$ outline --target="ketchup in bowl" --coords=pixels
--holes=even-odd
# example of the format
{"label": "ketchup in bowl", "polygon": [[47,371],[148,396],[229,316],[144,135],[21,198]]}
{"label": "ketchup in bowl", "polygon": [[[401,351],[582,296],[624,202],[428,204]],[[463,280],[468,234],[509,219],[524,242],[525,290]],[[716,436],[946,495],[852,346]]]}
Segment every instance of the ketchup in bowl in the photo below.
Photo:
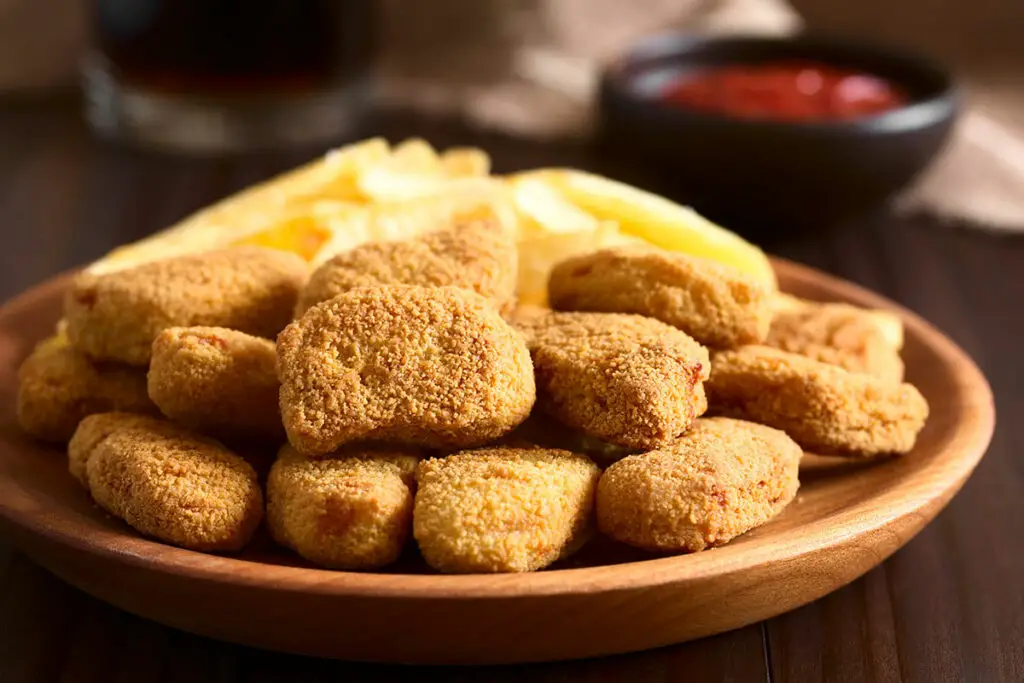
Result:
{"label": "ketchup in bowl", "polygon": [[688,73],[668,85],[660,94],[663,102],[691,109],[722,114],[737,118],[760,119],[788,122],[821,122],[845,120],[886,112],[907,105],[908,97],[899,87],[879,77],[866,73],[820,63],[786,61],[712,67]]}

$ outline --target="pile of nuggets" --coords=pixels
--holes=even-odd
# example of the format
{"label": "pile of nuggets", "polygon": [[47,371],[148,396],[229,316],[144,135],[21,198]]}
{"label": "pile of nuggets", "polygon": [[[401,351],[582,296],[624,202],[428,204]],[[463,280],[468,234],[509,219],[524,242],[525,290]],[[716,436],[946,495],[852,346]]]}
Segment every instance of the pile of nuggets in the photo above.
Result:
{"label": "pile of nuggets", "polygon": [[[621,543],[660,553],[694,552],[720,545],[768,521],[796,497],[802,451],[856,457],[906,453],[926,421],[928,406],[916,388],[903,382],[899,354],[865,310],[789,299],[728,266],[654,248],[622,247],[571,258],[554,267],[548,287],[552,309],[515,307],[517,246],[499,221],[477,216],[410,241],[367,244],[334,257],[312,273],[298,255],[252,246],[173,258],[101,275],[80,275],[67,292],[63,332],[37,347],[20,370],[19,419],[27,433],[68,445],[69,470],[99,506],[149,537],[199,551],[235,551],[244,547],[264,519],[273,540],[320,566],[353,570],[377,569],[398,560],[412,535],[425,562],[442,573],[536,571],[574,552],[597,531]],[[277,454],[267,472],[251,454],[253,444],[271,445]]]}

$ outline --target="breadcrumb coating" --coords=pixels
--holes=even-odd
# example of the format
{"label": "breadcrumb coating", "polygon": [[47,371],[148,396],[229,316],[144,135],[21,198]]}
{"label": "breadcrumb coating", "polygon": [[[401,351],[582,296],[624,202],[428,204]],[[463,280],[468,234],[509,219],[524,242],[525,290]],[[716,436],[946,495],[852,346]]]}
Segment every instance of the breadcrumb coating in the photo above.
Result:
{"label": "breadcrumb coating", "polygon": [[898,352],[902,349],[904,338],[904,329],[902,320],[898,314],[890,310],[882,309],[870,309],[834,302],[823,304],[821,302],[803,299],[777,291],[772,300],[774,314],[825,305],[829,307],[842,307],[854,312],[865,320],[874,323],[885,339],[887,344]]}
{"label": "breadcrumb coating", "polygon": [[665,444],[683,433],[707,407],[703,383],[707,379],[710,366],[707,350],[680,330],[651,318],[625,314],[557,312],[516,317],[516,323],[530,347],[537,379],[538,408],[568,425],[600,439],[628,448],[653,448]]}
{"label": "breadcrumb coating", "polygon": [[86,470],[88,461],[97,445],[116,431],[139,428],[150,430],[164,430],[177,433],[183,429],[160,418],[143,415],[119,412],[108,412],[95,414],[84,418],[79,424],[68,444],[69,472],[88,490]]}
{"label": "breadcrumb coating", "polygon": [[146,393],[146,378],[144,370],[134,367],[111,363],[94,363],[59,338],[54,337],[42,342],[22,364],[18,371],[17,418],[22,429],[34,437],[48,441],[63,443],[70,439],[81,420],[91,414],[116,411],[155,415],[159,412]]}
{"label": "breadcrumb coating", "polygon": [[725,418],[699,419],[685,435],[662,449],[627,457],[611,465],[602,475],[597,492],[597,518],[600,531],[617,540],[644,549],[662,552],[695,552],[723,544],[771,519],[793,499],[799,487],[798,472],[802,450],[785,432],[754,423]]}
{"label": "breadcrumb coating", "polygon": [[119,420],[107,414],[89,417],[105,419],[106,438],[96,439],[97,425],[85,421],[80,428],[88,430],[90,438],[73,439],[77,449],[89,441],[91,450],[75,454],[77,459],[84,460],[87,488],[98,505],[145,535],[192,550],[211,551],[234,551],[245,545],[260,522],[263,512],[262,495],[254,469],[242,458],[215,441],[166,423],[154,425],[135,419],[112,425]]}
{"label": "breadcrumb coating", "polygon": [[711,376],[707,384],[709,402],[714,413],[751,420],[783,430],[805,449],[822,454],[865,456],[909,452],[928,416],[928,404],[916,388],[906,383],[894,384],[869,375],[849,372],[841,368],[795,354],[764,346],[750,346],[715,354],[712,360]]}
{"label": "breadcrumb coating", "polygon": [[382,567],[394,562],[401,554],[412,528],[414,473],[419,457],[413,451],[355,449],[316,458],[301,455],[290,446],[284,446],[271,470],[267,482],[267,522],[274,539],[314,563],[335,569],[364,570]]}
{"label": "breadcrumb coating", "polygon": [[152,342],[163,329],[178,326],[220,326],[271,339],[290,321],[299,292],[308,274],[307,264],[296,254],[262,247],[246,246],[166,259],[103,275],[83,274],[76,278],[65,298],[67,332],[73,346],[94,359],[119,361],[135,365],[146,365],[150,359]]}
{"label": "breadcrumb coating", "polygon": [[773,317],[771,327],[765,345],[801,355],[854,372],[865,373],[893,383],[901,383],[905,368],[897,350],[892,347],[869,312],[844,304],[816,304],[807,302],[799,308],[777,311]]}
{"label": "breadcrumb coating", "polygon": [[201,432],[227,438],[264,439],[281,443],[285,438],[279,410],[279,384],[276,371],[276,347],[273,342],[238,331],[214,327],[175,327],[162,331],[154,342],[148,378],[148,392],[153,401],[168,418]]}
{"label": "breadcrumb coating", "polygon": [[535,400],[535,382],[529,353],[520,336],[486,299],[468,290],[452,287],[391,286],[353,290],[316,306],[282,332],[278,340],[278,367],[282,385],[279,403],[290,444],[306,455],[326,454],[346,443],[362,439],[440,448],[458,448],[481,445],[513,429],[528,416]]}
{"label": "breadcrumb coating", "polygon": [[652,317],[680,329],[702,343],[715,348],[729,348],[763,341],[768,331],[772,313],[771,292],[757,280],[729,266],[710,260],[650,247],[627,246],[607,249],[568,259],[555,266],[549,279],[549,298],[553,308],[561,310],[630,313]]}
{"label": "breadcrumb coating", "polygon": [[503,312],[513,305],[517,280],[517,249],[514,236],[499,223],[496,218],[474,220],[452,228],[427,234],[420,238],[401,241],[369,243],[333,257],[314,272],[300,296],[296,311],[297,318],[312,306],[355,288],[388,285],[457,286],[472,290],[492,300]]}
{"label": "breadcrumb coating", "polygon": [[593,501],[600,470],[588,457],[562,450],[509,448],[500,447],[468,451],[420,462],[416,472],[417,486],[414,514],[414,534],[424,559],[434,568],[446,573],[501,572],[523,572],[541,569],[576,550],[586,539],[592,527]]}

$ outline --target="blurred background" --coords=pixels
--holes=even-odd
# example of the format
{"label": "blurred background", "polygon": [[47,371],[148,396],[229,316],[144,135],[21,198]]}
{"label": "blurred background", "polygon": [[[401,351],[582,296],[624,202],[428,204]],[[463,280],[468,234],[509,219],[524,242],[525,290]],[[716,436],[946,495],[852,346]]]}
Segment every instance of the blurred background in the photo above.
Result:
{"label": "blurred background", "polygon": [[[1024,224],[1024,94],[1020,74],[1024,65],[1024,4],[1002,0],[928,0],[835,2],[827,0],[511,0],[434,0],[428,3],[375,0],[0,0],[0,92],[13,101],[80,98],[82,114],[98,137],[164,153],[213,156],[267,148],[316,151],[333,144],[385,131],[385,117],[399,115],[410,134],[452,121],[470,131],[541,145],[556,143],[584,148],[599,138],[597,90],[601,71],[652,35],[672,30],[687,35],[816,35],[890,46],[931,60],[955,74],[969,103],[945,152],[924,178],[898,196],[897,209],[927,212],[992,229],[1016,229]],[[665,173],[638,173],[630,179],[647,186]],[[641,157],[638,164],[617,166],[621,176],[646,165]],[[497,155],[498,171],[508,165]],[[673,195],[673,186],[655,188]]]}
{"label": "blurred background", "polygon": [[[4,299],[172,224],[210,204],[351,141],[381,134],[393,143],[418,135],[437,147],[476,146],[487,151],[498,174],[546,166],[574,166],[659,191],[762,243],[767,251],[852,280],[919,313],[958,342],[991,380],[1001,420],[992,448],[961,494],[916,540],[866,577],[799,611],[722,636],[640,655],[506,672],[501,678],[461,672],[458,680],[674,680],[684,673],[698,680],[749,680],[797,680],[1021,681],[1021,579],[1024,557],[1011,539],[1021,516],[1021,426],[1010,417],[1024,410],[1020,302],[1024,294],[1024,8],[1019,0],[156,0],[0,0],[0,298]],[[0,680],[309,680],[419,677],[419,670],[344,666],[226,645],[169,629],[109,607],[65,584],[0,542]],[[671,103],[653,75],[687,77],[727,53],[749,67],[773,53],[784,55],[784,78],[739,74],[739,100],[728,99],[736,79],[720,78],[712,91],[725,111],[706,111],[693,91],[687,103]],[[797,104],[821,103],[825,75],[853,116],[832,107],[800,114]],[[886,91],[892,95],[875,114],[856,113]],[[785,196],[787,216],[765,220]],[[773,47],[751,41],[750,35],[771,38]]]}

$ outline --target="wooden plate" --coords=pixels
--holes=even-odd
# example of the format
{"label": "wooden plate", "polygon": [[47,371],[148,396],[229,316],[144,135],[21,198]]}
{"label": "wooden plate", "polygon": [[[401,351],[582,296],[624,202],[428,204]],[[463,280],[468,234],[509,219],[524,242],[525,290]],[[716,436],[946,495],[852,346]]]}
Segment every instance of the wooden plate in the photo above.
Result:
{"label": "wooden plate", "polygon": [[688,556],[652,558],[605,541],[594,542],[567,565],[535,574],[450,576],[427,573],[413,551],[393,572],[370,574],[325,571],[311,567],[259,538],[240,556],[212,556],[179,549],[141,538],[124,524],[101,513],[67,473],[63,451],[33,442],[19,433],[13,413],[17,365],[36,341],[52,331],[67,277],[53,280],[20,296],[0,310],[0,514],[5,532],[31,557],[73,585],[125,610],[195,633],[277,650],[349,659],[412,662],[489,663],[565,659],[646,649],[729,630],[785,612],[837,589],[884,560],[928,523],[959,489],[983,455],[995,426],[991,389],[972,361],[953,343],[920,318],[863,289],[795,264],[777,261],[782,288],[799,296],[896,309],[906,321],[905,359],[909,378],[931,403],[931,416],[915,450],[906,457],[866,463],[807,456],[801,470],[802,492],[779,518],[719,549]]}

